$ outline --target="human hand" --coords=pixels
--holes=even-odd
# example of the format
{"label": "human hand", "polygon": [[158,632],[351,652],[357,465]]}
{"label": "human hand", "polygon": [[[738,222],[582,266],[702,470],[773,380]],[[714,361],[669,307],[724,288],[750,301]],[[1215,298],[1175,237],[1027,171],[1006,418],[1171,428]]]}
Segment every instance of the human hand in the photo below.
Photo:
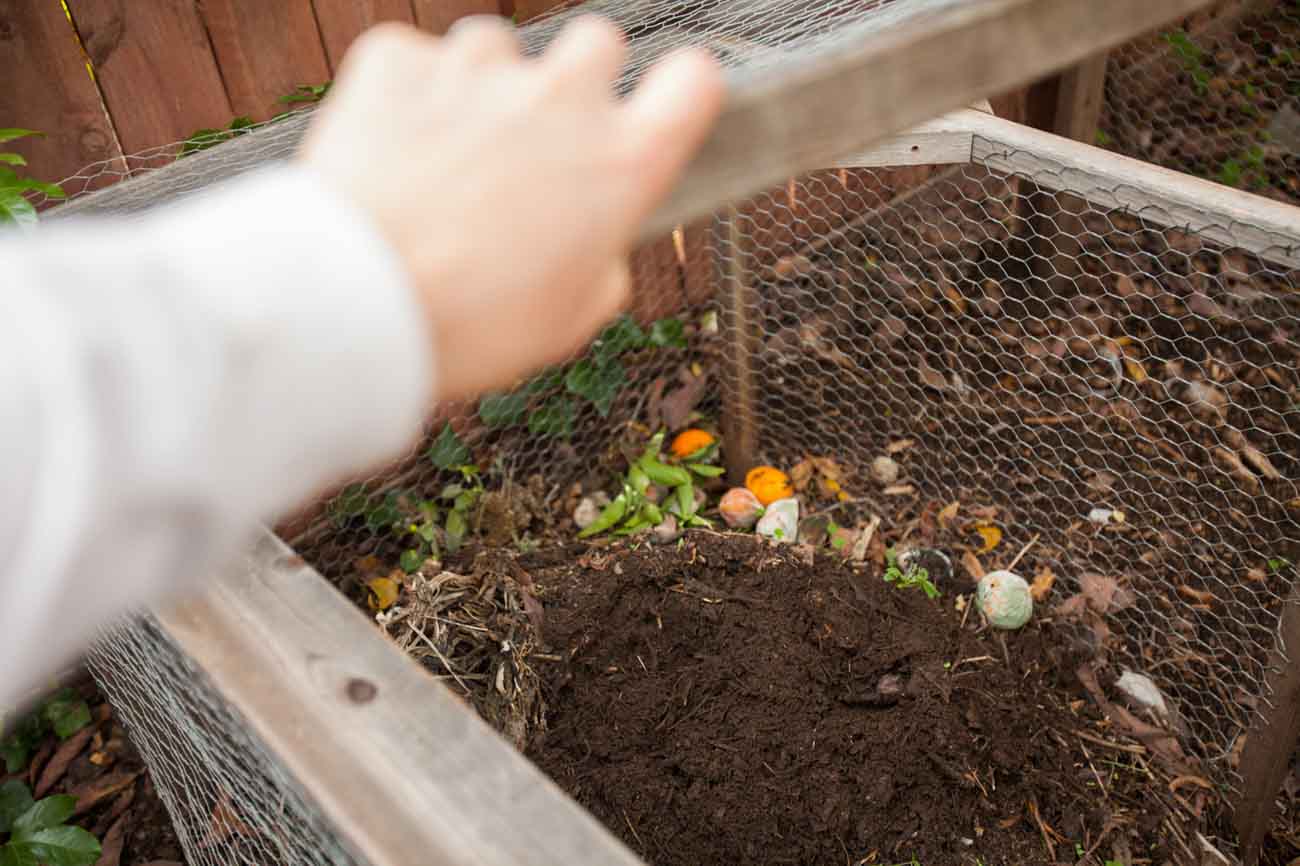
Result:
{"label": "human hand", "polygon": [[464,399],[510,383],[577,350],[626,304],[630,282],[627,263],[640,224],[667,193],[720,111],[723,94],[720,70],[707,52],[685,52],[664,60],[648,71],[632,96],[620,101],[612,90],[627,51],[621,35],[610,23],[590,16],[570,24],[540,58],[523,58],[511,27],[499,18],[477,17],[461,20],[444,39],[398,25],[379,25],[360,37],[345,59],[330,94],[305,138],[298,158],[369,215],[405,265],[427,313],[435,354],[436,400]]}

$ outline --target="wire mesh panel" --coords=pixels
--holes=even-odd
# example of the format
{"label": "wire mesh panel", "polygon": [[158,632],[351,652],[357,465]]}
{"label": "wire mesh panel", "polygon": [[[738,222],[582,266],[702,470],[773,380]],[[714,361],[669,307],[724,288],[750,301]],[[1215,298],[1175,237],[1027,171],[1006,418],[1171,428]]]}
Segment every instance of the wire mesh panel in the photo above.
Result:
{"label": "wire mesh panel", "polygon": [[1099,145],[1157,164],[1292,203],[1300,201],[1300,51],[1300,5],[1291,0],[1223,3],[1214,17],[1186,29],[1172,29],[1129,44],[1110,54]]}

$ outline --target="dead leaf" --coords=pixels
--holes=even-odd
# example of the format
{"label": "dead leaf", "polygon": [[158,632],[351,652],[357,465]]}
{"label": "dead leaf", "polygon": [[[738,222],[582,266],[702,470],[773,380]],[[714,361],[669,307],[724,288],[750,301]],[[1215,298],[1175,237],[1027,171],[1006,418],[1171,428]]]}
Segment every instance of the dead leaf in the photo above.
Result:
{"label": "dead leaf", "polygon": [[1045,566],[1040,569],[1031,582],[1031,597],[1035,603],[1042,603],[1051,591],[1055,581],[1055,574],[1049,567]]}
{"label": "dead leaf", "polygon": [[931,388],[942,391],[946,391],[950,389],[950,385],[945,377],[931,366],[926,360],[922,359],[919,365],[918,370],[922,384]]}
{"label": "dead leaf", "polygon": [[792,486],[796,492],[801,493],[804,491],[811,480],[814,469],[811,458],[805,457],[793,466],[789,471],[788,476]]}
{"label": "dead leaf", "polygon": [[236,835],[255,836],[254,830],[241,820],[231,804],[231,798],[228,792],[223,790],[217,803],[214,807],[209,822],[209,827],[204,839],[199,842],[199,847],[210,847],[220,844],[229,837]]}
{"label": "dead leaf", "polygon": [[93,866],[119,866],[125,840],[124,825],[128,816],[120,816],[111,826],[101,842],[101,853]]}
{"label": "dead leaf", "polygon": [[371,610],[385,611],[396,602],[399,594],[398,582],[389,577],[377,577],[365,582],[368,590],[367,603]]}
{"label": "dead leaf", "polygon": [[78,757],[85,748],[95,731],[95,727],[86,727],[77,732],[67,740],[61,743],[41,772],[39,779],[33,790],[34,796],[39,799],[45,796],[64,775],[72,761]]}
{"label": "dead leaf", "polygon": [[968,506],[967,509],[971,516],[979,522],[991,522],[996,519],[999,509],[996,505],[984,505],[982,506]]}
{"label": "dead leaf", "polygon": [[1086,596],[1081,593],[1070,597],[1055,607],[1054,610],[1055,615],[1065,618],[1074,618],[1082,615],[1086,608],[1088,602]]}
{"label": "dead leaf", "polygon": [[1216,596],[1212,593],[1208,591],[1195,589],[1186,585],[1181,584],[1177,586],[1178,592],[1184,596],[1200,604],[1209,605],[1216,601]]}
{"label": "dead leaf", "polygon": [[87,782],[67,792],[76,798],[76,806],[73,815],[82,814],[132,784],[140,774],[139,772],[115,771]]}
{"label": "dead leaf", "polygon": [[384,565],[377,556],[372,554],[359,558],[354,564],[356,570],[362,575],[367,578],[373,576],[382,575],[385,569]]}
{"label": "dead leaf", "polygon": [[975,581],[979,581],[985,576],[986,572],[982,564],[974,553],[968,550],[963,553],[962,558],[962,564]]}
{"label": "dead leaf", "polygon": [[1250,568],[1246,574],[1246,579],[1254,582],[1265,583],[1267,580],[1267,574],[1262,568]]}
{"label": "dead leaf", "polygon": [[1268,480],[1282,480],[1283,476],[1263,452],[1251,445],[1245,444],[1240,449],[1243,460]]}
{"label": "dead leaf", "polygon": [[915,492],[915,486],[908,484],[896,485],[884,488],[881,492],[885,495],[895,496],[896,495],[909,495]]}
{"label": "dead leaf", "polygon": [[960,501],[954,501],[941,509],[937,515],[940,525],[946,528],[951,521],[955,520],[960,507]]}
{"label": "dead leaf", "polygon": [[1125,357],[1124,363],[1125,368],[1130,378],[1135,382],[1140,384],[1146,380],[1148,376],[1142,363],[1138,360]]}
{"label": "dead leaf", "polygon": [[941,290],[943,295],[959,316],[965,314],[967,307],[967,303],[964,297],[954,284],[945,279],[942,281]]}
{"label": "dead leaf", "polygon": [[982,554],[990,552],[1000,544],[1003,536],[1001,529],[995,526],[989,525],[978,525],[974,528],[983,540],[983,545],[979,551]]}
{"label": "dead leaf", "polygon": [[137,786],[133,785],[124,790],[113,803],[107,811],[104,820],[109,821],[114,821],[126,811],[133,802],[136,794]]}
{"label": "dead leaf", "polygon": [[1098,613],[1105,614],[1113,610],[1121,610],[1132,604],[1134,600],[1130,592],[1120,587],[1119,583],[1115,578],[1085,571],[1079,579],[1083,596],[1087,599],[1089,606]]}
{"label": "dead leaf", "polygon": [[912,447],[915,445],[915,440],[908,438],[892,441],[886,447],[886,453],[892,455]]}
{"label": "dead leaf", "polygon": [[685,426],[695,408],[706,392],[710,377],[710,370],[702,370],[699,376],[691,376],[689,370],[683,368],[679,379],[684,382],[682,386],[658,399],[652,399],[649,412],[651,426],[656,428],[662,426],[670,430],[678,430]]}

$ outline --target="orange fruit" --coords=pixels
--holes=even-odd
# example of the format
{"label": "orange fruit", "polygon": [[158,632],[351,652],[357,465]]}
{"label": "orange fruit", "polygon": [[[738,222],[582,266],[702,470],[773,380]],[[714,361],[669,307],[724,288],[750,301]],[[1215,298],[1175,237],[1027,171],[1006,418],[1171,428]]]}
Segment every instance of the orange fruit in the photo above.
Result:
{"label": "orange fruit", "polygon": [[753,526],[758,520],[762,511],[762,506],[755,494],[747,488],[731,488],[721,498],[719,504],[719,510],[728,526],[734,528],[748,528]]}
{"label": "orange fruit", "polygon": [[677,457],[683,459],[688,457],[715,442],[715,437],[706,431],[698,428],[692,428],[683,431],[676,436],[671,445],[671,451]]}
{"label": "orange fruit", "polygon": [[745,485],[757,498],[761,504],[765,507],[778,500],[791,497],[795,494],[789,478],[785,473],[771,466],[759,466],[750,470],[746,477]]}

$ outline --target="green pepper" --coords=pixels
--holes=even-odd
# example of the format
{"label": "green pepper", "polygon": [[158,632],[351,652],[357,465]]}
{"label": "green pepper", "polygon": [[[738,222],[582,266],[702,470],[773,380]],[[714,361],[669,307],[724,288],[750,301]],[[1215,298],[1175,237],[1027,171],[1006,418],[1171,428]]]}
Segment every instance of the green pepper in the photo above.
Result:
{"label": "green pepper", "polygon": [[615,525],[624,515],[627,509],[628,499],[625,493],[620,493],[600,514],[597,520],[581,531],[577,537],[586,538],[606,530]]}
{"label": "green pepper", "polygon": [[676,487],[680,485],[691,483],[691,476],[687,471],[679,467],[669,466],[662,463],[655,459],[642,457],[639,464],[647,476],[656,483],[668,487]]}

